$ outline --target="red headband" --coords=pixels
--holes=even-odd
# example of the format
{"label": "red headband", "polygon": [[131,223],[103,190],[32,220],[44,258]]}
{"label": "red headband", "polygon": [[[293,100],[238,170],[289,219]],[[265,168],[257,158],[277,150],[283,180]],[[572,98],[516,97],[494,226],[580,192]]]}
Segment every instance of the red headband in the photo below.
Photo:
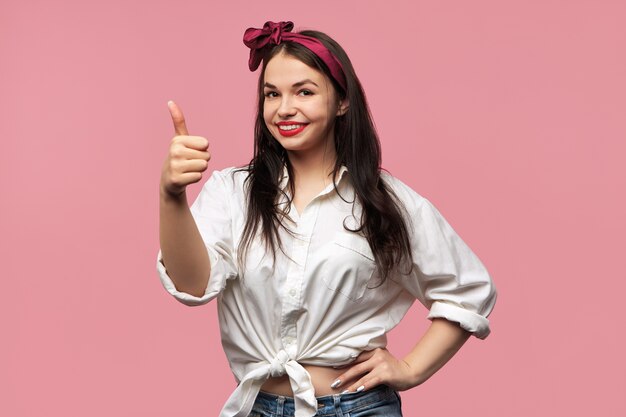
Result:
{"label": "red headband", "polygon": [[265,54],[272,44],[278,45],[283,41],[290,41],[298,43],[306,47],[318,56],[328,67],[333,77],[346,92],[346,87],[345,78],[341,64],[337,59],[318,39],[296,33],[290,33],[294,25],[292,21],[282,21],[278,23],[269,21],[264,24],[263,29],[249,28],[245,31],[243,39],[244,44],[251,49],[250,53],[249,64],[250,71],[256,70],[261,62]]}

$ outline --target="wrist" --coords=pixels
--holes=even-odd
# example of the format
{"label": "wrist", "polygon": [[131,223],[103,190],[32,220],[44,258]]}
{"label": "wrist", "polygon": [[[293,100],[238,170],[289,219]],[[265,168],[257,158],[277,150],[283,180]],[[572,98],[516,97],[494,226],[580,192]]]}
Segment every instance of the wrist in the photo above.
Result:
{"label": "wrist", "polygon": [[161,201],[170,203],[186,203],[187,198],[186,197],[186,191],[184,188],[182,192],[175,194],[168,191],[162,186],[160,186],[159,191]]}
{"label": "wrist", "polygon": [[412,362],[408,356],[402,360],[406,365],[409,371],[410,379],[410,383],[412,387],[414,387],[421,384],[427,380],[429,376],[420,366]]}

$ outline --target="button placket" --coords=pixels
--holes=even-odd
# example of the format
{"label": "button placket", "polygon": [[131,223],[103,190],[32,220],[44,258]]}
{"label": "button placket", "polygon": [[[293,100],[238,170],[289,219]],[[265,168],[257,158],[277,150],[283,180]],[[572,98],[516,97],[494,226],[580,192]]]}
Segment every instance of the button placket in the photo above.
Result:
{"label": "button placket", "polygon": [[294,261],[289,265],[285,284],[285,288],[282,294],[282,310],[281,337],[284,347],[290,354],[295,356],[297,352],[297,331],[296,322],[302,301],[300,296],[304,278],[305,267],[308,256],[308,249],[313,228],[319,209],[318,202],[312,202],[303,213],[296,223],[294,242],[293,241],[291,257]]}

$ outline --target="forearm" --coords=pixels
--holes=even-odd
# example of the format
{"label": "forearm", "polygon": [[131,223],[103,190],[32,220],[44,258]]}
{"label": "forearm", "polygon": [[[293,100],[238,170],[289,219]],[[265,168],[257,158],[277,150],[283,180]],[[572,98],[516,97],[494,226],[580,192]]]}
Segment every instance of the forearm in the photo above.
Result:
{"label": "forearm", "polygon": [[199,231],[190,211],[185,192],[180,197],[172,198],[161,190],[160,195],[160,243],[163,261],[168,273],[178,290],[199,297],[203,295],[208,283],[210,272],[210,264],[207,251]]}
{"label": "forearm", "polygon": [[414,382],[418,385],[424,382],[440,369],[443,365],[449,361],[470,337],[471,333],[461,328],[458,324],[442,318],[435,318],[426,332],[408,355],[403,359],[410,367],[414,373]]}

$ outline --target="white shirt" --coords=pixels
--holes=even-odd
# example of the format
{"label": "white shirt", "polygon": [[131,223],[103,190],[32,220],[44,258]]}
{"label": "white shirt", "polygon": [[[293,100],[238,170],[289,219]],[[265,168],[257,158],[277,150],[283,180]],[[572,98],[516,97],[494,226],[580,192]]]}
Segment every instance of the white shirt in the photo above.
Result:
{"label": "white shirt", "polygon": [[[209,253],[211,272],[207,289],[201,298],[177,290],[164,266],[160,249],[157,258],[157,270],[164,288],[179,301],[190,306],[202,305],[217,297],[217,308],[223,347],[238,385],[222,409],[220,417],[247,417],[263,382],[271,376],[288,375],[294,393],[296,417],[315,416],[317,404],[310,376],[301,364],[338,366],[350,363],[363,351],[387,346],[386,333],[396,326],[417,298],[429,311],[427,318],[441,317],[456,322],[482,340],[490,333],[488,317],[496,301],[496,288],[484,265],[428,200],[385,171],[380,174],[406,206],[413,259],[418,267],[412,275],[390,275],[383,285],[374,288],[378,283],[373,254],[365,237],[345,230],[342,222],[354,230],[361,212],[358,200],[353,207],[354,191],[345,165],[340,171],[337,189],[346,201],[340,198],[331,182],[300,214],[293,204],[284,222],[299,235],[297,239],[280,229],[285,254],[277,249],[275,269],[272,273],[272,255],[263,256],[261,244],[251,245],[243,272],[237,270],[236,253],[245,222],[244,172],[233,172],[235,166],[213,172],[190,209]],[[288,193],[288,175],[285,167],[280,185]],[[286,209],[286,199],[282,196],[279,207]]]}

